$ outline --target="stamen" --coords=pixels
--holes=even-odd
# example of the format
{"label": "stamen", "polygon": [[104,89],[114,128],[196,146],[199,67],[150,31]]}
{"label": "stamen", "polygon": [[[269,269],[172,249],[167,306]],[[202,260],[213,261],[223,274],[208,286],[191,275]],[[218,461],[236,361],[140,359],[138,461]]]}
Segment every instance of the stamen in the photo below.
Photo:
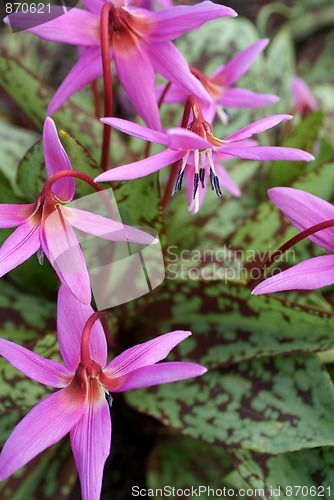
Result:
{"label": "stamen", "polygon": [[214,181],[215,175],[211,167],[210,168],[210,179],[211,189],[214,190],[215,188]]}
{"label": "stamen", "polygon": [[201,166],[199,173],[199,178],[201,183],[201,187],[203,188],[205,187],[204,183],[205,175],[205,169],[202,167]]}
{"label": "stamen", "polygon": [[218,177],[216,176],[214,176],[214,183],[216,194],[221,198],[223,197],[220,186]]}
{"label": "stamen", "polygon": [[177,191],[180,191],[182,188],[182,183],[184,174],[184,170],[183,172],[181,168],[178,173],[178,175],[174,186],[173,191],[171,196],[174,197]]}
{"label": "stamen", "polygon": [[193,198],[194,200],[198,189],[199,181],[199,174],[197,173],[195,173],[194,178],[194,185]]}
{"label": "stamen", "polygon": [[109,393],[111,392],[106,392],[105,395],[107,401],[110,409],[111,407],[112,409],[113,398],[111,394]]}
{"label": "stamen", "polygon": [[41,246],[37,251],[37,258],[39,262],[40,265],[43,265],[44,261],[44,257],[45,255],[43,250]]}
{"label": "stamen", "polygon": [[218,116],[224,125],[226,125],[231,121],[233,120],[233,117],[227,109],[222,107],[223,106],[216,106],[216,109]]}

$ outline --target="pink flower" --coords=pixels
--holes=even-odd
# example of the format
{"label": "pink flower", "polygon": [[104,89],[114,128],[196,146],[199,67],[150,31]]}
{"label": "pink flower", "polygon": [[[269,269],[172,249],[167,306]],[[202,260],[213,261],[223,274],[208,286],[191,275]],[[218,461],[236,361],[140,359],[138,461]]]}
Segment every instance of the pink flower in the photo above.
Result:
{"label": "pink flower", "polygon": [[[295,289],[308,290],[320,288],[334,283],[334,255],[326,255],[308,259],[300,263],[267,279],[258,285],[252,292],[255,295],[286,290],[291,290]],[[268,192],[270,198],[280,209],[292,224],[299,230],[304,230],[320,223],[328,222],[333,223],[334,217],[334,209],[333,205],[311,194],[301,190],[285,187],[287,188],[272,188]],[[309,239],[321,247],[331,252],[334,252],[334,228],[330,227],[310,235]]]}
{"label": "pink flower", "polygon": [[66,287],[62,286],[59,293],[58,304],[58,335],[60,351],[66,366],[58,362],[46,359],[27,349],[4,339],[0,339],[0,354],[16,368],[29,377],[43,384],[60,389],[37,404],[17,425],[5,444],[0,457],[0,480],[5,479],[47,448],[70,433],[71,444],[80,479],[83,500],[98,500],[100,496],[104,465],[110,451],[111,435],[111,422],[109,406],[106,397],[110,401],[109,391],[118,392],[181,380],[201,375],[206,372],[205,368],[197,364],[186,362],[170,362],[158,364],[178,344],[192,333],[185,331],[174,331],[128,349],[107,364],[107,345],[102,326],[96,320],[102,313],[95,313],[91,307],[78,302]]}
{"label": "pink flower", "polygon": [[[76,297],[85,304],[91,303],[91,292],[89,278],[84,258],[72,226],[80,230],[111,241],[129,241],[147,244],[153,243],[153,238],[148,234],[99,215],[74,208],[65,207],[61,204],[68,202],[73,198],[75,190],[74,178],[65,176],[55,181],[50,189],[45,188],[37,197],[35,203],[18,205],[0,204],[0,228],[8,228],[19,226],[5,241],[0,250],[0,278],[4,275],[22,263],[37,252],[39,256],[45,254],[57,273],[60,280],[68,286]],[[47,118],[44,125],[43,137],[45,164],[49,177],[63,171],[73,171],[68,157],[59,139],[55,125],[51,118]],[[51,178],[46,184],[50,183]]]}
{"label": "pink flower", "polygon": [[116,118],[103,118],[101,121],[121,131],[148,141],[168,146],[165,150],[145,159],[110,170],[99,175],[96,180],[100,182],[119,180],[129,180],[145,176],[177,161],[181,162],[179,172],[173,193],[181,189],[183,177],[187,168],[191,173],[186,175],[193,178],[192,202],[189,208],[192,212],[197,212],[200,205],[199,190],[204,188],[205,175],[209,174],[211,186],[219,197],[223,196],[220,187],[219,171],[216,170],[215,161],[222,154],[226,157],[236,157],[249,160],[295,160],[310,161],[314,159],[312,155],[301,150],[287,147],[255,146],[253,141],[245,141],[252,136],[293,117],[289,115],[275,115],[256,121],[220,140],[213,136],[211,128],[208,122],[202,121],[195,117],[187,128],[172,128],[164,132],[156,131],[128,121]]}
{"label": "pink flower", "polygon": [[318,104],[313,95],[309,87],[303,79],[299,77],[295,76],[292,80],[292,94],[295,105],[295,111],[304,114],[310,112],[316,111],[318,108]]}
{"label": "pink flower", "polygon": [[[159,112],[156,100],[154,84],[156,72],[160,73],[163,77],[204,100],[210,101],[210,97],[201,84],[190,72],[188,65],[181,54],[171,41],[190,30],[197,29],[207,21],[221,17],[237,15],[233,9],[205,1],[193,6],[176,6],[153,12],[126,4],[126,0],[116,0],[111,2],[110,23],[110,59],[114,60],[118,76],[134,107],[147,124],[154,129],[161,129]],[[99,0],[83,0],[87,10],[73,8],[65,14],[39,26],[38,14],[36,20],[36,26],[27,30],[44,39],[64,43],[78,45],[85,48],[80,58],[63,82],[54,96],[48,107],[47,113],[51,115],[75,92],[102,75],[100,16],[104,2]],[[24,28],[31,16],[15,14],[6,18],[6,22],[18,28]]]}
{"label": "pink flower", "polygon": [[[192,73],[196,76],[210,95],[213,103],[210,104],[203,102],[202,110],[207,120],[211,122],[217,112],[224,119],[224,114],[223,107],[240,108],[258,108],[269,104],[278,102],[280,98],[274,95],[255,93],[244,88],[231,87],[238,79],[246,73],[260,53],[265,49],[269,42],[269,39],[260,39],[252,44],[229,61],[224,65],[217,68],[211,76],[207,76],[195,68],[191,69]],[[189,94],[185,90],[173,84],[168,90],[163,102],[170,103],[184,102]],[[160,94],[164,87],[159,87]]]}

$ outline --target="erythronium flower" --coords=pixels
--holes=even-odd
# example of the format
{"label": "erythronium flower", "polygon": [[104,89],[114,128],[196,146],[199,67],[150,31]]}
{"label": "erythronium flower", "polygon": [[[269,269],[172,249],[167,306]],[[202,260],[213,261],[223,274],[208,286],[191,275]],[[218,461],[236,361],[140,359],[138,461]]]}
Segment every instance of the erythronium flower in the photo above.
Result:
{"label": "erythronium flower", "polygon": [[[110,59],[114,60],[119,78],[136,110],[148,125],[154,129],[161,129],[159,112],[156,100],[154,84],[156,72],[160,73],[163,77],[204,100],[210,101],[210,96],[195,76],[191,74],[187,63],[172,41],[188,31],[197,29],[207,21],[221,17],[237,15],[233,9],[207,1],[191,6],[176,6],[153,12],[126,4],[126,0],[115,0],[111,2],[104,2],[100,0],[83,0],[87,10],[73,8],[65,14],[41,25],[38,21],[36,26],[27,30],[44,39],[81,46],[85,48],[80,58],[61,85],[48,106],[48,114],[53,114],[71,95],[102,75],[100,16],[105,4],[109,5],[109,43]],[[22,28],[31,16],[26,14],[14,14],[5,20],[15,27]]]}
{"label": "erythronium flower", "polygon": [[80,230],[111,241],[128,241],[149,244],[154,242],[152,236],[113,220],[88,212],[74,208],[61,206],[73,198],[75,190],[74,177],[78,177],[88,182],[97,189],[101,189],[93,180],[81,173],[73,171],[68,157],[59,139],[55,125],[52,119],[48,117],[45,121],[43,133],[43,139],[45,163],[47,171],[50,177],[46,182],[42,191],[37,197],[35,203],[18,205],[0,204],[0,228],[8,228],[19,226],[5,241],[0,250],[0,277],[19,265],[37,252],[40,258],[44,253],[55,269],[61,281],[66,284],[77,298],[86,304],[90,303],[91,297],[90,283],[85,261],[72,226]]}
{"label": "erythronium flower", "polygon": [[298,149],[284,147],[262,146],[257,146],[245,141],[253,135],[268,129],[284,121],[289,120],[293,117],[289,115],[275,115],[256,121],[220,140],[213,136],[210,124],[204,120],[196,103],[193,107],[194,118],[187,128],[174,128],[168,129],[164,132],[159,132],[125,120],[116,118],[103,118],[101,121],[121,131],[148,141],[168,146],[165,150],[145,159],[110,170],[99,175],[95,180],[102,182],[120,180],[130,180],[145,176],[175,162],[180,161],[180,166],[173,193],[181,189],[183,177],[187,166],[191,169],[193,176],[193,202],[189,209],[195,213],[199,208],[199,189],[204,188],[205,176],[208,171],[211,185],[216,192],[218,196],[222,196],[219,180],[215,166],[215,157],[222,153],[228,156],[251,160],[295,160],[310,161],[315,158],[308,153]]}
{"label": "erythronium flower", "polygon": [[186,362],[170,362],[158,364],[178,344],[192,334],[187,331],[174,331],[128,349],[107,364],[107,345],[102,326],[96,320],[103,314],[94,312],[92,308],[77,301],[66,287],[62,286],[59,291],[58,306],[58,335],[60,351],[65,364],[46,359],[27,349],[4,339],[0,339],[0,354],[16,368],[29,377],[43,384],[60,389],[37,404],[14,429],[4,446],[0,458],[0,480],[5,479],[51,445],[70,433],[71,444],[80,479],[83,500],[97,500],[100,496],[104,464],[110,452],[111,434],[111,424],[110,411],[106,396],[110,402],[109,392],[118,392],[191,378],[205,373],[206,369],[198,364]]}
{"label": "erythronium flower", "polygon": [[[238,54],[227,63],[217,68],[211,76],[207,76],[195,68],[191,68],[192,73],[198,78],[212,98],[212,104],[202,102],[202,110],[207,121],[211,122],[216,113],[225,121],[224,106],[234,108],[256,108],[280,101],[278,96],[267,94],[260,94],[241,88],[231,87],[251,66],[260,53],[265,49],[269,42],[269,39],[260,39]],[[170,103],[185,102],[188,95],[185,90],[175,85],[171,85],[164,98],[164,102]]]}
{"label": "erythronium flower", "polygon": [[295,76],[292,80],[292,94],[295,105],[293,110],[305,115],[318,109],[318,104],[311,91],[309,87],[303,79],[299,77]]}
{"label": "erythronium flower", "polygon": [[[290,241],[296,243],[305,237],[330,252],[334,252],[334,206],[327,202],[307,192],[292,188],[272,188],[268,192],[270,198],[280,209],[292,224],[302,232]],[[272,292],[296,289],[308,290],[320,288],[334,283],[334,255],[325,255],[308,259],[267,279],[258,285],[252,292],[255,295]],[[293,245],[288,243],[283,246],[287,248]]]}

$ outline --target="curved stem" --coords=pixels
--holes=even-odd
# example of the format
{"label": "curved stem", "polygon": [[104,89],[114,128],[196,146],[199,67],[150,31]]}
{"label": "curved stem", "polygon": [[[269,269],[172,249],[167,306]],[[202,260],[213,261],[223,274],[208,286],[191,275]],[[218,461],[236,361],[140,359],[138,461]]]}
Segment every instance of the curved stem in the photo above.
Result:
{"label": "curved stem", "polygon": [[[262,274],[269,267],[273,264],[277,257],[282,256],[285,252],[298,243],[304,239],[312,235],[321,231],[329,228],[334,227],[334,220],[332,219],[317,224],[310,227],[302,231],[293,237],[285,243],[277,250],[270,256],[264,264],[262,270],[263,270]],[[259,280],[258,279],[250,281],[248,285],[252,285]]]}
{"label": "curved stem", "polygon": [[92,314],[87,321],[84,327],[82,335],[81,344],[81,366],[85,367],[89,367],[92,361],[89,352],[89,341],[92,328],[95,322],[100,318],[105,316],[105,313],[101,311],[97,311]]}
{"label": "curved stem", "polygon": [[[158,108],[160,111],[161,105],[162,105],[166,95],[171,85],[171,82],[168,82],[165,87],[159,99],[158,104]],[[151,142],[147,141],[144,153],[144,158],[147,158],[149,155],[151,146]]]}
{"label": "curved stem", "polygon": [[[102,55],[103,77],[104,91],[104,117],[112,116],[112,74],[110,64],[110,44],[109,21],[110,14],[112,7],[111,3],[105,3],[103,6],[101,11],[100,24],[101,49]],[[103,171],[106,171],[108,166],[111,135],[111,127],[105,124],[103,125],[103,138],[101,160],[101,167]]]}
{"label": "curved stem", "polygon": [[92,178],[85,173],[73,170],[63,170],[54,174],[48,178],[44,185],[42,192],[46,196],[50,194],[52,186],[56,181],[62,178],[67,177],[71,177],[78,178],[89,184],[91,186],[97,191],[99,192],[103,190]]}

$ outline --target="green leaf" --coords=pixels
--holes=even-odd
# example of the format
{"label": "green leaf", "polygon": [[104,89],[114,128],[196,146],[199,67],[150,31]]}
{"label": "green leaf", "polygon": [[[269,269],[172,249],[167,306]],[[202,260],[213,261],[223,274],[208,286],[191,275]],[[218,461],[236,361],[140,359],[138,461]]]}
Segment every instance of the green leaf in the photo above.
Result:
{"label": "green leaf", "polygon": [[[316,139],[323,121],[324,116],[322,112],[318,111],[308,116],[293,129],[289,131],[289,135],[282,141],[281,146],[297,148],[311,152],[312,152],[314,145]],[[289,185],[300,177],[305,169],[305,162],[300,162],[276,161],[272,163],[270,172],[271,186],[282,186]]]}
{"label": "green leaf", "polygon": [[315,355],[300,355],[258,360],[237,365],[223,371],[213,370],[201,377],[191,380],[163,385],[155,388],[138,390],[126,393],[127,402],[139,411],[149,414],[168,426],[190,436],[214,444],[251,450],[263,453],[275,454],[322,446],[333,446],[334,425],[333,421],[334,401],[334,392],[332,382]]}
{"label": "green leaf", "polygon": [[261,498],[271,498],[288,499],[292,497],[312,499],[313,498],[331,498],[334,490],[334,481],[332,472],[334,465],[334,447],[327,447],[304,450],[276,456],[261,454],[247,450],[235,450],[231,451],[232,460],[239,473],[250,486],[259,490],[265,490],[261,492]]}

